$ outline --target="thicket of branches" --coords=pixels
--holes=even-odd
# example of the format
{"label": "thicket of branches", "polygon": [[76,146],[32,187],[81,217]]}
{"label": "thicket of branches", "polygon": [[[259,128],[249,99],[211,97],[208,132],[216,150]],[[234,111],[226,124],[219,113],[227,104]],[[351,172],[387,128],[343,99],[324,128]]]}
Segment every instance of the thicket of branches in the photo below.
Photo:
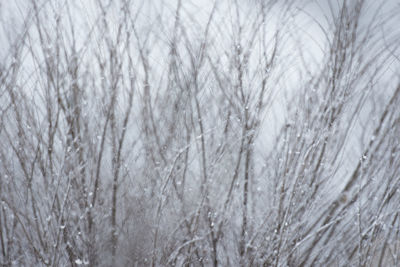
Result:
{"label": "thicket of branches", "polygon": [[399,20],[400,6],[383,5],[385,1],[328,1],[321,12],[298,6],[299,1],[213,1],[198,11],[191,1],[102,1],[52,1],[21,1],[19,8],[4,9],[0,14],[3,51],[0,66],[0,265],[5,266],[116,266],[351,266],[400,266],[400,134],[399,31],[394,27]]}

